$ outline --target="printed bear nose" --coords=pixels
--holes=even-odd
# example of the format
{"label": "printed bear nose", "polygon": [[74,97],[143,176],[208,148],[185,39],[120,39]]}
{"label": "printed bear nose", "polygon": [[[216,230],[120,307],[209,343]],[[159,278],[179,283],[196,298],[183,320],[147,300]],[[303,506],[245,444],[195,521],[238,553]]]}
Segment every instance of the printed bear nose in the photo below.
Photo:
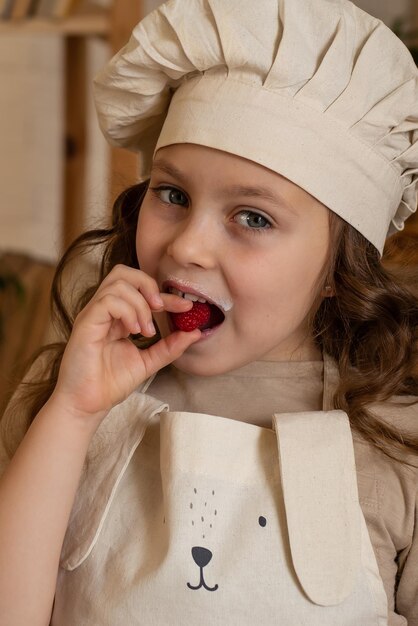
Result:
{"label": "printed bear nose", "polygon": [[197,546],[192,548],[192,555],[195,562],[198,566],[202,568],[206,566],[210,561],[212,557],[212,552],[208,549],[201,547]]}

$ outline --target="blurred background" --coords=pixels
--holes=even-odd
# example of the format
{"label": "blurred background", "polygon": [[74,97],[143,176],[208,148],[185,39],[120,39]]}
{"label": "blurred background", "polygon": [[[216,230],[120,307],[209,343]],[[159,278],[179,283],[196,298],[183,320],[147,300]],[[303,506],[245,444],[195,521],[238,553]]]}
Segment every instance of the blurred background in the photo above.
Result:
{"label": "blurred background", "polygon": [[[98,224],[109,212],[112,201],[126,186],[136,181],[136,158],[126,151],[109,149],[97,127],[91,93],[91,81],[95,73],[127,40],[132,27],[145,15],[160,4],[158,0],[5,0],[0,0],[0,359],[0,410],[13,373],[19,373],[25,358],[49,336],[49,291],[55,264],[69,242],[84,229]],[[355,0],[359,7],[381,19],[405,41],[417,61],[418,0]],[[416,216],[391,248],[392,257],[404,261],[416,253],[417,221]]]}

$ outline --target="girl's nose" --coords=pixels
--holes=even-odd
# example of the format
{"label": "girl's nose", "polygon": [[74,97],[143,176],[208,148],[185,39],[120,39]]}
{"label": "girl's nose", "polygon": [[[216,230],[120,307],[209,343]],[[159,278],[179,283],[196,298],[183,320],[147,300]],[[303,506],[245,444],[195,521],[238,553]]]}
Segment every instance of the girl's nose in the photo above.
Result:
{"label": "girl's nose", "polygon": [[216,227],[207,220],[200,220],[193,218],[178,224],[167,248],[167,254],[172,257],[176,264],[184,266],[191,265],[197,265],[206,269],[210,269],[214,267],[216,262],[215,248],[217,239],[216,234]]}

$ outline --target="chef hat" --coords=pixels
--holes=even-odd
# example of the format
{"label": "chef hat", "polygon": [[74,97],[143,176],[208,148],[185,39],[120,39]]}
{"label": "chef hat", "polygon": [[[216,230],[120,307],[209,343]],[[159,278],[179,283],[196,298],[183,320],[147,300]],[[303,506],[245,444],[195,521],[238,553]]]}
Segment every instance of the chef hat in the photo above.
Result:
{"label": "chef hat", "polygon": [[418,181],[418,70],[408,49],[384,23],[345,0],[170,0],[146,16],[135,28],[129,41],[94,79],[94,92],[100,127],[111,144],[138,151],[142,157],[142,178],[149,177],[153,157],[159,148],[175,143],[193,143],[218,149],[246,158],[282,175],[301,187],[352,225],[382,253],[386,237],[404,228],[404,222],[417,209]]}

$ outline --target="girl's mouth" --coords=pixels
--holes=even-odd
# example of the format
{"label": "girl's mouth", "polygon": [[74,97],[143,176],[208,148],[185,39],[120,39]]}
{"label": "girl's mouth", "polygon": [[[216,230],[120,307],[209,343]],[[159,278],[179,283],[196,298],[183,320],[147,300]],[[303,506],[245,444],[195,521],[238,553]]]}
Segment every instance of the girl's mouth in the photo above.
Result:
{"label": "girl's mouth", "polygon": [[218,306],[194,294],[184,293],[177,289],[170,287],[168,291],[186,299],[193,301],[193,308],[188,311],[181,313],[169,313],[171,324],[175,330],[181,330],[189,333],[198,327],[202,332],[212,330],[222,324],[225,319],[225,315]]}

